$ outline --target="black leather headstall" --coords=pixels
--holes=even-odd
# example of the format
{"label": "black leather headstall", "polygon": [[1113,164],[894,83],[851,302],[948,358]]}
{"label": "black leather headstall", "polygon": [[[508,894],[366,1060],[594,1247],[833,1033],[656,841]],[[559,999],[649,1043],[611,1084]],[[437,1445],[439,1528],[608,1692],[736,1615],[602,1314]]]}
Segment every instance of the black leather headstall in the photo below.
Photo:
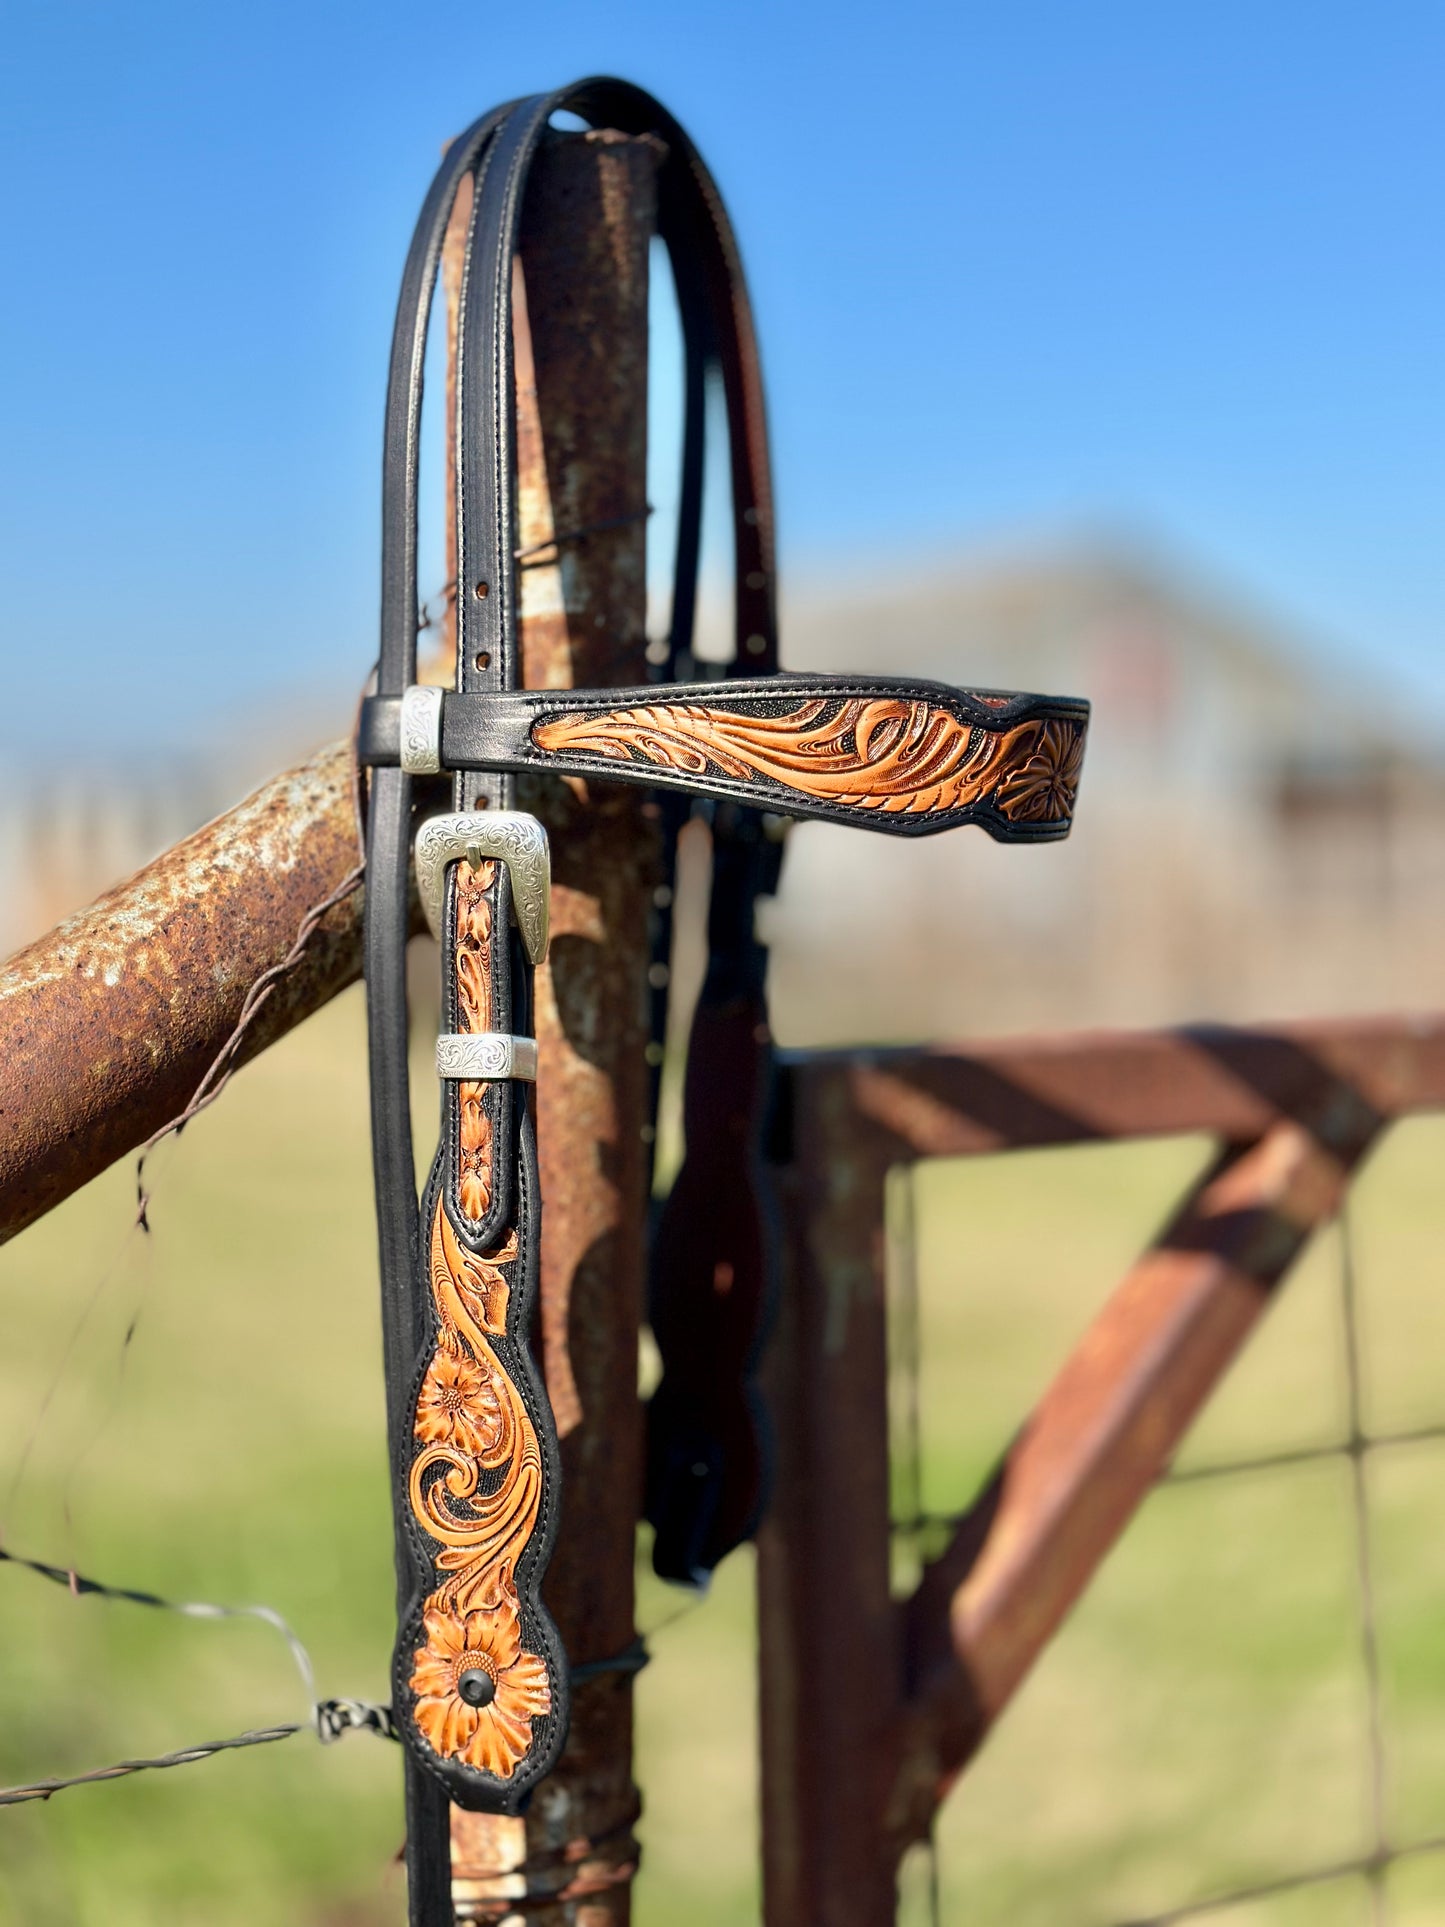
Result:
{"label": "black leather headstall", "polygon": [[[393,1678],[395,1719],[408,1748],[413,1897],[445,1881],[445,1802],[514,1813],[558,1757],[568,1722],[568,1664],[539,1593],[558,1514],[558,1452],[546,1395],[528,1345],[541,1223],[533,1100],[532,978],[547,950],[549,867],[544,828],[514,806],[517,772],[643,783],[657,794],[669,867],[680,825],[697,808],[709,814],[714,851],[708,975],[692,1030],[685,1102],[688,1157],[654,1232],[651,1314],[666,1368],[650,1414],[647,1506],[660,1572],[695,1582],[753,1527],[764,1493],[764,1425],[752,1378],[766,1317],[770,1270],[760,1155],[770,1047],[755,903],[777,886],[782,818],[814,817],[908,837],[975,822],[1001,840],[1055,839],[1069,829],[1087,722],[1087,704],[913,681],[777,674],[772,514],[760,376],[738,252],[716,189],[682,128],[649,96],[620,81],[594,80],[496,109],[454,142],[429,192],[408,256],[394,335],[386,415],[381,652],[376,694],[365,703],[357,749],[369,772],[366,949],[374,1147],[400,1610]],[[656,683],[595,691],[520,690],[511,279],[525,179],[554,114],[565,109],[593,125],[660,138],[659,229],[671,257],[684,337],[687,400],[670,647]],[[460,184],[475,180],[457,330],[458,677],[454,691],[417,686],[417,485],[423,356],[443,237]],[[690,681],[702,488],[704,393],[716,370],[727,402],[735,538],[737,661],[720,681]],[[420,1201],[413,1180],[404,961],[412,873],[442,947],[441,1140]],[[416,779],[451,776],[451,810],[415,822]],[[664,962],[671,947],[664,888],[651,941]],[[654,1033],[665,1031],[666,991],[654,995]]]}
{"label": "black leather headstall", "polygon": [[[1054,839],[1067,834],[1087,718],[1086,704],[952,688],[934,683],[854,677],[779,676],[766,679],[583,691],[444,695],[433,709],[436,765],[454,770],[525,771],[621,780],[749,806],[780,815],[838,821],[900,835],[928,835],[975,821],[1004,841]],[[401,763],[403,699],[376,696],[364,702],[359,739],[362,758],[373,765]]]}

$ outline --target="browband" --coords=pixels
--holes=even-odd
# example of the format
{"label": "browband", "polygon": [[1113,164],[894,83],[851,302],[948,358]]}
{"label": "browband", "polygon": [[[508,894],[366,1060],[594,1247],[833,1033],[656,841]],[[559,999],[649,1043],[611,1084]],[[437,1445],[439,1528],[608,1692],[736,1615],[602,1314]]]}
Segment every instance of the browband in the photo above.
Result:
{"label": "browband", "polygon": [[[568,1727],[568,1662],[539,1595],[558,1511],[558,1453],[550,1409],[527,1341],[538,1274],[540,1204],[533,1104],[532,974],[546,953],[548,852],[542,825],[514,807],[521,772],[643,783],[658,796],[667,884],[657,893],[652,953],[666,966],[675,836],[694,808],[709,812],[714,848],[708,972],[692,1031],[685,1098],[687,1157],[654,1232],[650,1311],[665,1367],[649,1416],[647,1509],[660,1573],[696,1582],[753,1527],[765,1493],[766,1429],[753,1381],[772,1274],[760,1150],[771,1052],[755,903],[777,886],[781,819],[806,816],[911,836],[974,822],[1005,841],[1057,838],[1069,829],[1089,709],[1081,702],[861,677],[777,675],[772,512],[761,382],[738,250],[715,186],[683,130],[649,95],[621,81],[593,80],[494,110],[453,143],[429,191],[407,258],[391,353],[383,479],[382,635],[376,692],[362,707],[357,756],[370,770],[365,948],[388,1419],[397,1543],[398,1631],[392,1678],[395,1721],[408,1749],[408,1854],[414,1923],[435,1918],[448,1892],[447,1803],[513,1813],[556,1760]],[[511,279],[527,173],[555,113],[564,109],[597,126],[659,137],[658,226],[671,260],[683,330],[686,398],[671,633],[656,681],[628,690],[520,690]],[[457,688],[445,693],[417,686],[417,486],[423,356],[442,243],[460,183],[474,177],[457,330]],[[735,545],[736,658],[721,681],[692,680],[706,381],[716,371],[727,405]],[[423,1196],[416,1198],[410,1122],[405,961],[414,837],[417,884],[442,948],[441,1135]],[[451,812],[414,825],[415,778],[452,776]],[[664,969],[653,971],[654,1064],[660,1059],[667,1012]]]}
{"label": "browband", "polygon": [[373,766],[404,764],[415,770],[524,771],[618,780],[740,803],[778,815],[839,821],[896,834],[922,836],[977,821],[999,840],[1032,840],[1067,835],[1083,748],[1088,706],[1081,702],[951,688],[935,683],[853,677],[778,675],[767,679],[584,691],[515,691],[494,695],[447,693],[430,711],[430,730],[404,743],[403,716],[408,698],[371,697],[363,704],[358,753]]}

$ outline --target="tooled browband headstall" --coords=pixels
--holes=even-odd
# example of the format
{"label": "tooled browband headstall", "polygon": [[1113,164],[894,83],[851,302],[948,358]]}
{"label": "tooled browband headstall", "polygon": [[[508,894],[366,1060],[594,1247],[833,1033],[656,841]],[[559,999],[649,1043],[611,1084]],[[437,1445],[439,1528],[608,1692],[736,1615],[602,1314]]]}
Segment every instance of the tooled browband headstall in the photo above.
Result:
{"label": "tooled browband headstall", "polygon": [[[496,110],[454,142],[427,198],[407,262],[392,351],[385,449],[382,643],[376,693],[363,705],[357,752],[369,771],[366,964],[388,1406],[396,1517],[399,1620],[393,1679],[395,1721],[406,1742],[414,1920],[445,1881],[445,1803],[513,1813],[556,1760],[568,1723],[568,1664],[539,1593],[558,1510],[558,1453],[547,1400],[528,1345],[541,1227],[532,1085],[539,1072],[531,1019],[533,973],[547,953],[549,862],[542,824],[514,808],[518,772],[641,783],[658,797],[666,864],[686,814],[701,808],[713,827],[709,973],[694,1024],[685,1097],[688,1157],[655,1233],[650,1312],[666,1368],[650,1416],[647,1504],[660,1572],[697,1580],[754,1525],[764,1489],[765,1430],[752,1378],[767,1310],[769,1263],[759,1159],[770,1044],[755,903],[777,885],[782,819],[815,818],[911,837],[974,822],[1002,841],[1053,840],[1069,830],[1088,716],[1086,703],[898,680],[777,674],[771,503],[760,379],[738,253],[716,190],[682,129],[648,96],[620,81],[592,81]],[[520,690],[511,284],[524,182],[553,115],[563,108],[594,125],[660,138],[659,231],[670,252],[686,347],[687,405],[670,651],[658,681],[636,689]],[[444,231],[461,182],[475,180],[458,322],[457,447],[458,583],[487,585],[486,594],[459,594],[457,688],[417,686],[417,460],[425,335]],[[701,494],[703,399],[708,371],[719,371],[727,403],[735,530],[737,659],[724,680],[690,681]],[[404,959],[412,863],[424,911],[442,946],[441,1140],[420,1202],[413,1182]],[[414,824],[415,778],[451,778],[452,809]],[[652,943],[664,960],[670,943],[664,887]],[[652,1013],[659,1042],[667,1013],[661,996]]]}
{"label": "tooled browband headstall", "polygon": [[[1054,840],[1068,834],[1089,713],[1084,703],[894,679],[783,675],[766,679],[585,692],[511,692],[499,698],[435,692],[436,755],[443,767],[608,778],[743,804],[781,816],[827,820],[903,835],[931,835],[972,821],[1005,841]],[[400,761],[405,699],[376,696],[364,704],[360,738],[363,759],[377,765]]]}

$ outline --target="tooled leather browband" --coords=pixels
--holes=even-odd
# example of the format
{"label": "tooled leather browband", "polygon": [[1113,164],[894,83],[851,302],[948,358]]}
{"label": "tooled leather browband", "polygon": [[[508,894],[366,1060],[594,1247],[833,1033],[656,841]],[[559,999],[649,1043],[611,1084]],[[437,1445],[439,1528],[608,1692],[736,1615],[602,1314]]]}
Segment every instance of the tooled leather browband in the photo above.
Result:
{"label": "tooled leather browband", "polygon": [[[396,1725],[407,1745],[408,1865],[413,1927],[449,1916],[448,1801],[515,1814],[560,1753],[568,1723],[569,1665],[540,1594],[559,1506],[556,1432],[528,1339],[540,1261],[531,975],[546,951],[547,846],[540,822],[515,810],[516,775],[525,772],[641,783],[657,794],[665,881],[655,895],[654,984],[666,983],[674,838],[691,808],[706,810],[714,842],[708,966],[686,1073],[687,1159],[655,1236],[650,1311],[665,1365],[649,1421],[647,1504],[659,1572],[695,1581],[752,1528],[766,1495],[765,1428],[754,1380],[770,1287],[761,1145],[771,1050],[755,904],[778,880],[780,818],[818,818],[908,836],[975,822],[999,840],[1048,840],[1068,833],[1089,715],[1083,702],[888,679],[777,675],[771,500],[760,376],[737,248],[715,187],[682,128],[640,89],[602,79],[522,101],[488,115],[452,145],[429,194],[408,255],[392,348],[384,470],[382,644],[376,694],[363,705],[356,749],[369,771],[366,955],[374,1149],[397,1564],[398,1629],[392,1677]],[[686,406],[671,637],[660,681],[633,689],[520,691],[510,283],[527,172],[555,113],[566,108],[597,126],[659,136],[658,228],[669,249],[685,338]],[[427,324],[444,232],[461,181],[475,181],[457,331],[458,688],[441,693],[416,685],[418,451]],[[700,532],[705,376],[722,372],[734,488],[736,659],[724,681],[693,682],[690,648]],[[441,1136],[422,1199],[416,1196],[411,1142],[405,961],[413,839],[418,889],[442,949]],[[413,778],[451,776],[451,811],[415,824]],[[660,1062],[667,999],[655,995],[653,1064]]]}
{"label": "tooled leather browband", "polygon": [[[499,697],[446,696],[439,713],[439,755],[446,768],[532,769],[573,776],[598,776],[734,800],[780,815],[837,820],[896,834],[927,835],[974,820],[1002,840],[1030,840],[1067,835],[1078,786],[1088,715],[1085,703],[898,680],[780,675],[764,680],[592,692],[511,692]],[[400,757],[399,702],[373,697],[364,705],[360,739],[363,760],[381,763]]]}

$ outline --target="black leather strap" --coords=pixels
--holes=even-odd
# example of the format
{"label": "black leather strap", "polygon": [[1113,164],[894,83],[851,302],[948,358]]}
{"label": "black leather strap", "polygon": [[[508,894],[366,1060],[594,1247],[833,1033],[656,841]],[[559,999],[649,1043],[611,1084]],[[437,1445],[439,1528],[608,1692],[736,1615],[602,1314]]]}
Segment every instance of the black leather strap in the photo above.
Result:
{"label": "black leather strap", "polygon": [[[578,691],[512,691],[488,697],[448,696],[442,709],[441,756],[446,767],[462,771],[537,771],[626,782],[741,803],[782,816],[842,822],[895,835],[930,835],[974,821],[1003,841],[1054,839],[1068,834],[1088,713],[1083,702],[953,689],[941,684],[899,679],[782,675],[764,680]],[[372,697],[363,706],[358,749],[364,761],[382,765],[399,759],[399,703]]]}
{"label": "black leather strap", "polygon": [[[410,1384],[425,1332],[425,1304],[419,1281],[420,1239],[410,1124],[405,958],[408,922],[411,779],[398,769],[373,772],[368,797],[366,921],[364,947],[367,988],[373,1154],[382,1291],[382,1327],[395,1529],[398,1616],[404,1612],[421,1579],[422,1562],[405,1527],[404,1465]],[[378,689],[396,694],[415,679],[417,620],[417,498],[423,365],[431,302],[447,223],[457,192],[506,110],[502,107],[476,121],[452,146],[429,191],[408,252],[394,327],[386,403],[383,473],[381,632]],[[434,1927],[450,1918],[449,1807],[444,1790],[408,1755],[405,1773],[409,1910],[412,1927]]]}
{"label": "black leather strap", "polygon": [[[534,1119],[527,1084],[497,1077],[443,1082],[441,1138],[422,1206],[414,1267],[422,1328],[400,1417],[397,1515],[416,1579],[400,1613],[392,1679],[394,1715],[414,1762],[457,1803],[515,1812],[557,1757],[566,1735],[569,1693],[565,1654],[539,1594],[560,1503],[555,1429],[527,1340],[536,1285],[540,1226]],[[527,170],[553,108],[547,96],[513,105],[478,149],[458,322],[458,684],[468,696],[495,695],[516,681],[518,657],[510,280]],[[510,924],[512,877],[494,857],[450,870],[442,948],[444,1017],[452,1033],[523,1034],[530,1008],[530,965]],[[512,802],[512,778],[497,771],[463,771],[456,776],[454,802],[459,813],[506,810]]]}

